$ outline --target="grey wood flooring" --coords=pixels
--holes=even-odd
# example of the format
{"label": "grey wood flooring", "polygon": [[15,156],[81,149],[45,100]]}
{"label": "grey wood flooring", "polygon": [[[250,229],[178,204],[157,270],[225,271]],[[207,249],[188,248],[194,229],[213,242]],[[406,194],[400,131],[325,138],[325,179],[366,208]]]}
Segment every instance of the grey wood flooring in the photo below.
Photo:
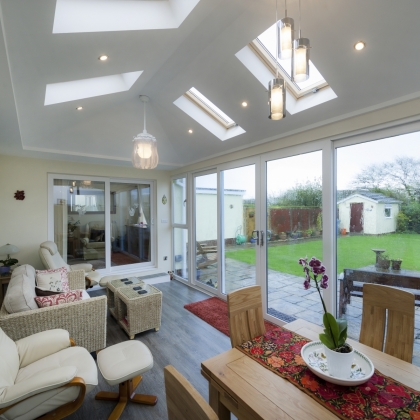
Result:
{"label": "grey wood flooring", "polygon": [[[151,394],[159,397],[156,406],[145,406],[132,403],[128,403],[120,420],[137,419],[167,419],[166,402],[163,373],[163,369],[166,365],[171,364],[186,377],[204,398],[208,401],[208,383],[200,373],[200,362],[230,349],[230,339],[222,333],[183,308],[185,304],[206,299],[207,295],[174,280],[169,282],[154,285],[163,292],[162,319],[162,324],[158,333],[153,330],[137,334],[134,340],[139,340],[149,347],[154,357],[154,368],[144,374],[143,379],[137,389],[137,393]],[[92,392],[87,395],[81,408],[66,419],[72,420],[99,419],[107,419],[115,406],[114,402],[98,401],[94,399],[95,394],[101,390],[118,392],[118,386],[110,387],[98,372],[99,384]],[[107,347],[120,342],[128,340],[128,337],[118,325],[115,320],[108,315],[107,326]],[[105,294],[105,290],[91,292],[91,296]]]}

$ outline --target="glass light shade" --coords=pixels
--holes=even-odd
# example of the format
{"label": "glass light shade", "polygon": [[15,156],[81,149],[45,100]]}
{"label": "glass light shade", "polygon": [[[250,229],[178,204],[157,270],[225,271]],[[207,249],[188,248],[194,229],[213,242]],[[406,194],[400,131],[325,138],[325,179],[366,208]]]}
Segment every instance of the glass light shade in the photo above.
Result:
{"label": "glass light shade", "polygon": [[299,83],[305,81],[309,78],[309,60],[310,42],[308,38],[299,38],[293,41],[293,45],[292,74],[292,81]]}
{"label": "glass light shade", "polygon": [[290,59],[292,56],[293,41],[294,21],[292,18],[286,17],[282,19],[277,23],[278,50],[278,59]]}
{"label": "glass light shade", "polygon": [[137,135],[133,140],[132,163],[134,167],[141,169],[151,169],[155,168],[158,164],[158,155],[156,138],[145,130],[144,129],[143,133]]}
{"label": "glass light shade", "polygon": [[0,255],[7,255],[9,259],[9,255],[12,254],[18,253],[20,251],[18,247],[14,245],[11,244],[7,244],[1,247],[0,248]]}
{"label": "glass light shade", "polygon": [[275,78],[270,81],[268,86],[269,100],[269,111],[270,113],[269,118],[273,120],[278,120],[283,119],[286,115],[286,100],[285,83],[284,79],[280,78]]}

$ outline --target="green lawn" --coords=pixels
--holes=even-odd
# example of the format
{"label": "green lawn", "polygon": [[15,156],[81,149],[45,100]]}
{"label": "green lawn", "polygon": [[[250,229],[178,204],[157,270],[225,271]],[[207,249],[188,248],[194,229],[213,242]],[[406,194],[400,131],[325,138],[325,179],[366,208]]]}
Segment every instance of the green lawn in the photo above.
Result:
{"label": "green lawn", "polygon": [[[401,268],[420,271],[420,235],[414,234],[388,234],[379,236],[340,236],[338,239],[338,273],[342,272],[344,268],[357,268],[373,264],[375,263],[375,255],[371,248],[380,248],[385,249],[390,258],[400,258],[403,260]],[[303,276],[302,269],[297,262],[299,258],[316,256],[322,260],[322,240],[316,240],[308,241],[302,240],[285,242],[278,246],[270,246],[268,249],[268,267],[273,270],[296,275]],[[255,264],[255,252],[253,248],[243,249],[238,246],[235,250],[230,250],[226,252],[226,257],[250,264]]]}

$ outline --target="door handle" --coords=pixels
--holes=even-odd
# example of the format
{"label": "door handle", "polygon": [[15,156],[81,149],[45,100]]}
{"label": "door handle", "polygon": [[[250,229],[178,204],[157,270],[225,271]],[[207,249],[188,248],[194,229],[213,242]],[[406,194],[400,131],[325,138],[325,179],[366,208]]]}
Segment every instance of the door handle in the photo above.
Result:
{"label": "door handle", "polygon": [[261,230],[261,246],[265,245],[264,244],[264,232],[265,231]]}

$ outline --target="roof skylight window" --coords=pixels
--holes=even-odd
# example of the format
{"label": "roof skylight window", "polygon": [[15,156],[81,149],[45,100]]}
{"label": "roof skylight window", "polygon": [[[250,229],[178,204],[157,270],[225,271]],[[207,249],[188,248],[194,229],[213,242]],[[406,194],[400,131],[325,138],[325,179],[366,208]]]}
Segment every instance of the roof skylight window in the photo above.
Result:
{"label": "roof skylight window", "polygon": [[193,87],[188,91],[187,91],[185,95],[208,113],[220,123],[227,129],[235,126],[235,122],[213,103],[196,89]]}
{"label": "roof skylight window", "polygon": [[276,28],[274,23],[273,25],[255,39],[250,46],[259,57],[261,59],[267,64],[275,75],[276,69],[276,63],[279,67],[279,71],[285,79],[288,86],[293,92],[295,97],[299,98],[314,90],[318,90],[329,85],[327,83],[322,74],[317,69],[310,59],[310,75],[309,79],[303,82],[297,83],[291,81],[291,58],[281,60],[277,59],[277,64],[275,59],[276,43]]}
{"label": "roof skylight window", "polygon": [[244,133],[246,132],[231,118],[206,97],[196,89],[193,87],[174,102],[175,105],[196,121],[222,141],[224,141]]}

